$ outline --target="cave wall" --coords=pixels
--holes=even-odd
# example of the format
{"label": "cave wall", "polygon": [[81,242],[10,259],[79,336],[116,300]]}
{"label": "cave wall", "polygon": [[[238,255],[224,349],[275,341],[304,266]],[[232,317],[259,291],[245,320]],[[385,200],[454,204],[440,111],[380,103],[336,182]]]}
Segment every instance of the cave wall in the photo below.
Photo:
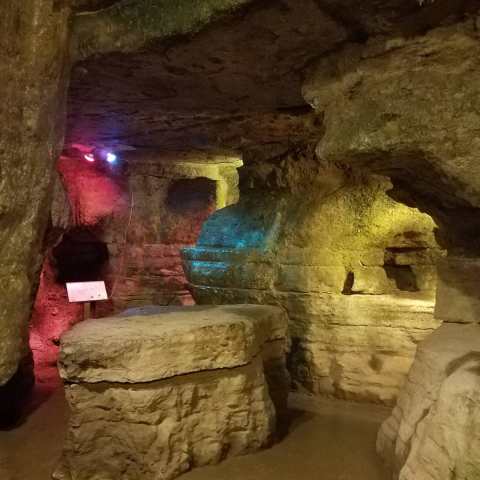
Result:
{"label": "cave wall", "polygon": [[[6,384],[5,395],[8,391],[17,397],[21,394],[7,383],[16,372],[22,359],[28,356],[28,321],[38,279],[38,274],[42,259],[42,243],[50,209],[49,204],[51,198],[54,166],[54,162],[61,146],[63,131],[63,113],[68,77],[67,59],[70,9],[65,3],[51,0],[28,0],[20,2],[2,2],[2,28],[0,34],[0,77],[3,95],[0,110],[2,133],[0,138],[0,258],[0,331],[2,336],[0,343],[0,397],[4,394],[1,386]],[[2,411],[9,401],[3,397],[0,401]]]}
{"label": "cave wall", "polygon": [[[383,177],[357,176],[332,166],[326,167],[315,160],[313,152],[291,154],[269,169],[265,164],[262,174],[252,168],[252,177],[244,182],[255,188],[242,190],[239,204],[218,211],[207,220],[195,248],[184,249],[185,268],[197,303],[272,303],[282,305],[289,314],[292,345],[290,369],[297,387],[315,394],[327,394],[356,400],[393,403],[409,369],[418,343],[441,323],[433,318],[435,287],[435,263],[443,254],[433,236],[434,223],[428,216],[394,201],[386,195],[391,184]],[[268,191],[260,189],[259,182],[268,187]]]}
{"label": "cave wall", "polygon": [[[56,186],[52,211],[50,248],[43,264],[39,287],[31,319],[30,340],[38,376],[43,381],[49,381],[56,376],[55,367],[58,350],[58,341],[61,334],[83,319],[83,305],[69,303],[65,286],[65,281],[82,281],[105,280],[110,300],[98,303],[96,315],[102,316],[134,306],[150,305],[189,304],[193,302],[183,270],[180,254],[181,247],[195,244],[203,222],[216,209],[236,202],[238,198],[238,168],[242,161],[236,157],[185,152],[161,156],[157,153],[120,155],[117,164],[111,166],[97,159],[95,163],[88,162],[81,155],[59,158],[58,167],[62,181]],[[106,255],[100,254],[99,248],[105,249]]]}
{"label": "cave wall", "polygon": [[192,300],[182,266],[180,251],[184,246],[195,244],[203,222],[218,208],[236,202],[238,195],[238,176],[235,162],[230,163],[226,157],[218,156],[213,164],[204,154],[199,152],[178,158],[175,153],[171,158],[158,156],[134,156],[129,160],[127,207],[120,215],[110,217],[104,224],[102,237],[107,244],[111,255],[110,270],[111,294],[115,310],[136,306],[152,304],[192,304]]}
{"label": "cave wall", "polygon": [[[3,127],[0,142],[0,282],[3,295],[0,301],[0,329],[2,336],[0,351],[0,389],[15,373],[22,358],[26,358],[22,372],[31,370],[31,361],[28,351],[28,324],[43,259],[42,244],[50,210],[54,165],[63,144],[64,108],[68,79],[72,63],[93,54],[122,48],[135,50],[147,40],[156,40],[197,32],[207,24],[235,11],[249,0],[205,0],[192,7],[191,2],[128,2],[85,0],[26,0],[21,2],[3,2],[1,6],[2,30],[0,37],[0,76],[4,93],[0,113]],[[7,385],[9,394],[18,395],[15,385]],[[112,5],[106,17],[104,8]],[[57,235],[53,229],[48,234]],[[15,383],[23,373],[15,377]]]}
{"label": "cave wall", "polygon": [[365,44],[349,44],[335,55],[324,58],[311,69],[303,88],[305,98],[319,112],[323,112],[325,121],[325,135],[318,145],[317,152],[320,158],[329,161],[338,161],[356,168],[387,175],[392,179],[398,200],[418,207],[430,213],[439,225],[442,244],[451,251],[477,256],[479,248],[478,238],[480,195],[480,167],[477,159],[480,92],[480,61],[476,53],[479,47],[478,16],[467,16],[464,22],[433,29],[425,35],[408,38],[387,36],[374,37]]}
{"label": "cave wall", "polygon": [[477,286],[480,262],[474,258],[448,256],[438,263],[438,281],[435,317],[442,321],[442,325],[419,345],[413,364],[391,415],[382,425],[377,438],[377,450],[393,474],[392,479],[411,480],[419,478],[431,478],[435,479],[452,478],[464,480],[480,478],[480,463],[477,455],[480,438],[480,428],[478,410],[480,395],[479,373],[480,361],[480,306]]}
{"label": "cave wall", "polygon": [[401,201],[418,207],[431,214],[439,227],[437,238],[449,255],[438,263],[438,283],[434,316],[441,326],[420,344],[410,371],[391,416],[383,424],[377,439],[377,450],[391,468],[393,479],[408,480],[420,478],[442,479],[451,478],[466,480],[480,476],[478,457],[473,454],[480,438],[478,425],[479,371],[479,297],[477,288],[479,247],[479,167],[477,155],[479,115],[479,103],[478,14],[464,15],[462,22],[437,28],[422,36],[403,38],[384,37],[370,40],[363,45],[349,45],[334,57],[326,58],[313,68],[304,87],[304,95],[317,111],[325,115],[325,134],[316,151],[323,161],[338,161],[360,170],[388,175],[394,186],[392,195]]}

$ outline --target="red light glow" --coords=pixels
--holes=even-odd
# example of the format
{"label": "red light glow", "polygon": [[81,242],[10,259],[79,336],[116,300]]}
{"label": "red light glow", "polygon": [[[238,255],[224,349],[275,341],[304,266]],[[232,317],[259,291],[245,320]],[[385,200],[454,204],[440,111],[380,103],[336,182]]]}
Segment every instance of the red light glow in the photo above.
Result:
{"label": "red light glow", "polygon": [[86,160],[90,162],[94,162],[95,160],[94,155],[90,153],[84,155],[85,160]]}

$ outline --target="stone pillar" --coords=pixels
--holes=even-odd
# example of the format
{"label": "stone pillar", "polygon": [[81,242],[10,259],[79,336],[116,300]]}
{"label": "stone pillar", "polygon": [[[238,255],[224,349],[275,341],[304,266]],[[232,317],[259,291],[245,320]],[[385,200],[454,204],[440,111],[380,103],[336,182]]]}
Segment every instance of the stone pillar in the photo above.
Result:
{"label": "stone pillar", "polygon": [[62,143],[68,72],[69,28],[70,7],[69,2],[54,0],[1,1],[0,56],[0,83],[2,87],[0,147],[0,394],[0,417],[10,421],[11,411],[1,411],[8,402],[5,395],[14,394],[17,400],[20,392],[12,382],[20,381],[17,372],[28,356],[28,323],[42,259],[42,244],[50,208],[54,164]]}

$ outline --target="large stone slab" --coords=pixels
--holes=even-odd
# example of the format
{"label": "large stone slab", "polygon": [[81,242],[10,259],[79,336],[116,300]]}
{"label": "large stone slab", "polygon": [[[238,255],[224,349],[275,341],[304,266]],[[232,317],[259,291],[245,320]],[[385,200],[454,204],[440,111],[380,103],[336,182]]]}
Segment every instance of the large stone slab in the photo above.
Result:
{"label": "large stone slab", "polygon": [[480,478],[480,459],[478,455],[480,447],[480,384],[479,380],[480,364],[480,326],[476,324],[465,325],[445,323],[419,346],[412,368],[391,417],[384,422],[377,438],[377,450],[391,467],[394,479],[407,480],[444,480],[452,478],[459,480],[472,480]]}
{"label": "large stone slab", "polygon": [[200,307],[159,307],[154,315],[144,315],[140,309],[121,316],[91,320],[78,324],[62,337],[59,365],[61,377],[70,382],[97,382],[104,381],[126,383],[148,382],[199,371],[238,367],[250,363],[254,357],[261,353],[264,344],[278,340],[284,341],[287,333],[287,320],[282,310],[275,307],[250,305],[236,306]]}
{"label": "large stone slab", "polygon": [[74,327],[61,341],[60,368],[71,413],[66,445],[54,478],[64,480],[168,480],[193,467],[217,462],[228,456],[252,452],[269,445],[274,437],[277,414],[285,410],[290,383],[286,368],[287,332],[286,314],[278,307],[247,305],[234,305],[222,307],[145,307],[126,311],[121,316],[87,321]]}

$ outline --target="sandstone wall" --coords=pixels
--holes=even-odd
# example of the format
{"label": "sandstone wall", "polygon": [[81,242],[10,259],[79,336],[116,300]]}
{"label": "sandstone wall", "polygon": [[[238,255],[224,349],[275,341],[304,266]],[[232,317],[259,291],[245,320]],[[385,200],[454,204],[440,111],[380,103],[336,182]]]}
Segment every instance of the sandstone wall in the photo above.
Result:
{"label": "sandstone wall", "polygon": [[119,164],[113,167],[93,165],[80,158],[62,158],[59,167],[73,207],[76,226],[89,228],[98,239],[107,245],[109,256],[107,269],[103,273],[107,281],[115,311],[131,305],[164,304],[190,302],[180,258],[180,247],[195,243],[204,220],[215,210],[236,201],[238,196],[238,159],[232,160],[222,155],[212,158],[200,153],[178,155],[120,155]]}
{"label": "sandstone wall", "polygon": [[439,226],[437,238],[448,251],[448,257],[438,265],[439,282],[435,308],[435,322],[445,322],[419,346],[414,362],[392,415],[382,426],[377,443],[378,450],[392,468],[393,478],[422,480],[467,479],[479,478],[480,472],[477,452],[480,438],[478,424],[478,369],[479,331],[478,290],[475,285],[478,275],[480,190],[477,153],[479,114],[479,66],[478,3],[472,2],[472,12],[462,17],[462,23],[447,23],[423,35],[406,37],[387,35],[370,39],[362,45],[347,45],[333,56],[324,59],[313,68],[304,87],[304,96],[314,108],[325,115],[325,131],[316,152],[323,161],[341,162],[346,166],[389,176],[394,184],[393,195],[399,200],[430,213]]}
{"label": "sandstone wall", "polygon": [[480,44],[478,32],[478,15],[465,15],[464,22],[433,29],[424,35],[407,38],[399,36],[382,36],[371,38],[364,44],[350,44],[334,55],[323,59],[311,71],[303,88],[305,98],[317,112],[323,112],[325,121],[325,134],[318,144],[317,153],[322,159],[389,176],[395,187],[395,194],[400,200],[429,212],[439,224],[442,244],[452,250],[478,255],[479,245],[477,234],[480,202],[480,174],[477,156],[480,91],[480,61],[476,53]]}
{"label": "sandstone wall", "polygon": [[411,370],[391,416],[383,423],[377,439],[377,450],[391,468],[394,479],[409,480],[442,480],[446,478],[468,480],[480,477],[480,464],[477,453],[480,445],[480,425],[478,421],[478,407],[480,399],[479,369],[480,355],[480,335],[478,293],[471,287],[478,282],[479,260],[449,257],[441,262],[439,270],[439,281],[435,316],[444,322],[441,327],[428,337],[419,347]]}
{"label": "sandstone wall", "polygon": [[[2,130],[0,137],[0,345],[0,388],[14,375],[22,358],[27,355],[27,327],[42,258],[42,243],[50,208],[54,165],[62,140],[63,109],[67,84],[67,57],[69,33],[68,21],[70,12],[65,2],[58,2],[51,0],[28,0],[20,2],[2,2],[2,28],[0,34],[0,79],[2,86],[2,101],[0,107]],[[2,409],[9,402],[2,398],[0,404]],[[14,391],[17,403],[20,393]]]}
{"label": "sandstone wall", "polygon": [[[54,377],[59,335],[83,319],[82,305],[69,303],[64,281],[106,280],[110,301],[97,304],[97,316],[104,316],[125,307],[154,304],[160,305],[193,303],[182,267],[180,248],[194,244],[203,222],[215,209],[235,202],[238,197],[238,179],[237,168],[242,162],[236,157],[217,156],[210,158],[204,154],[177,154],[171,156],[141,155],[119,156],[118,163],[113,167],[99,161],[91,164],[81,157],[61,157],[58,167],[69,198],[64,200],[60,184],[56,190],[52,222],[50,246],[54,246],[44,262],[39,289],[32,316],[30,341],[39,375],[44,380]],[[96,260],[95,245],[104,249],[109,258],[97,254],[104,263],[83,268],[83,264]],[[66,232],[62,241],[54,232]],[[68,215],[68,204],[72,205],[72,215]]]}
{"label": "sandstone wall", "polygon": [[[306,167],[302,179],[302,163],[298,162],[291,167],[298,177],[287,174],[288,189],[274,193],[243,191],[240,204],[215,212],[205,224],[196,247],[184,250],[185,266],[197,303],[228,303],[247,302],[280,304],[288,311],[293,345],[290,357],[290,367],[296,386],[317,394],[327,394],[360,400],[393,403],[409,369],[418,343],[441,323],[432,317],[435,289],[435,262],[442,254],[433,236],[434,223],[428,216],[391,200],[386,194],[390,184],[384,179],[353,177],[333,168],[317,172]],[[318,174],[317,180],[310,180],[313,172]]]}

